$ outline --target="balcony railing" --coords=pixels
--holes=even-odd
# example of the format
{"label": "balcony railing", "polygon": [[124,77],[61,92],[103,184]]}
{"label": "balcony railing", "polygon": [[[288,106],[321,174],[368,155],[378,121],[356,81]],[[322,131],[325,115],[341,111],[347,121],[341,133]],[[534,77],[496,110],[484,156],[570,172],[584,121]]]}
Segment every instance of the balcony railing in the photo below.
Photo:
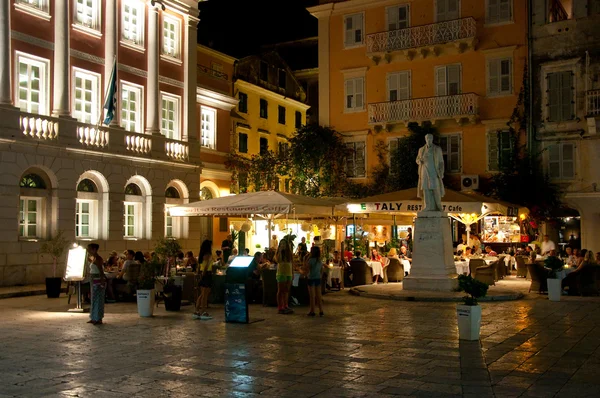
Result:
{"label": "balcony railing", "polygon": [[200,164],[200,149],[198,142],[189,142],[169,139],[161,135],[151,135],[126,131],[121,128],[115,128],[85,124],[72,119],[64,118],[58,118],[21,112],[17,109],[0,108],[0,139],[6,139],[24,142],[38,142],[47,145],[73,149],[90,150],[109,154],[131,156],[147,159],[182,162],[192,164]]}
{"label": "balcony railing", "polygon": [[218,71],[203,65],[197,65],[197,69],[201,74],[205,74],[215,78],[217,79],[221,79],[227,81],[228,81],[228,74],[224,73],[225,72]]}
{"label": "balcony railing", "polygon": [[453,119],[459,121],[466,118],[472,121],[478,116],[478,96],[473,93],[465,93],[456,95],[421,98],[397,101],[393,101],[369,104],[368,107],[368,116],[370,124],[385,124],[417,122]]}
{"label": "balcony railing", "polygon": [[600,116],[600,88],[595,90],[590,90],[586,92],[586,116]]}
{"label": "balcony railing", "polygon": [[367,53],[382,53],[426,47],[464,40],[474,39],[476,35],[476,22],[473,17],[459,19],[389,31],[370,34],[366,36]]}

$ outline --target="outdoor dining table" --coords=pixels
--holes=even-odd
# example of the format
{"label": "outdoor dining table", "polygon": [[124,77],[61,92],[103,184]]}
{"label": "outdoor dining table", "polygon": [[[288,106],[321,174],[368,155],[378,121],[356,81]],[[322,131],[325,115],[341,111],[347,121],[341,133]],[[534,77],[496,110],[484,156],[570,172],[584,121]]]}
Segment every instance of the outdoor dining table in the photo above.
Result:
{"label": "outdoor dining table", "polygon": [[460,275],[463,274],[469,274],[469,262],[468,260],[465,260],[461,261],[456,261],[454,262],[456,270],[456,273]]}
{"label": "outdoor dining table", "polygon": [[329,286],[332,286],[332,279],[336,279],[341,280],[342,278],[342,268],[337,266],[331,266],[333,267],[328,267],[329,270],[327,274],[327,282]]}
{"label": "outdoor dining table", "polygon": [[403,267],[404,272],[410,274],[411,267],[411,263],[409,260],[405,259],[400,259],[400,263],[404,266]]}

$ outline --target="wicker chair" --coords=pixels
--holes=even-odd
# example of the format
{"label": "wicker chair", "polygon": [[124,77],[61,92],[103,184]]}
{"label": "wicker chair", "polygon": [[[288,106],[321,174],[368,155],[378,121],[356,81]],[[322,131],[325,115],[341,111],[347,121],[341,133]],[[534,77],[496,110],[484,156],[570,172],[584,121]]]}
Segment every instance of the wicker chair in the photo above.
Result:
{"label": "wicker chair", "polygon": [[384,268],[385,277],[383,282],[402,282],[404,277],[404,270],[403,266],[398,259],[394,258],[390,258],[388,266]]}
{"label": "wicker chair", "polygon": [[580,296],[593,295],[600,295],[600,266],[594,265],[588,265],[582,267],[580,270],[574,271],[569,274],[563,279],[562,284],[563,288],[567,287],[569,296],[582,295]]}
{"label": "wicker chair", "polygon": [[495,263],[481,267],[476,268],[475,274],[474,278],[488,285],[495,285],[494,274],[495,267]]}
{"label": "wicker chair", "polygon": [[373,276],[371,268],[363,259],[355,258],[350,261],[350,265],[352,272],[353,278],[352,282],[353,286],[365,285],[369,285],[373,283]]}
{"label": "wicker chair", "polygon": [[471,276],[475,278],[477,271],[478,268],[486,266],[485,261],[482,259],[470,259],[469,262],[469,272]]}
{"label": "wicker chair", "polygon": [[492,266],[494,274],[494,281],[499,281],[497,280],[503,279],[506,273],[506,268],[505,266],[504,257],[501,257],[493,263]]}
{"label": "wicker chair", "polygon": [[527,258],[526,256],[516,256],[517,272],[517,277],[521,277],[526,278],[527,276],[527,266],[526,262]]}
{"label": "wicker chair", "polygon": [[529,292],[533,291],[537,291],[539,293],[544,293],[548,290],[547,286],[547,282],[548,272],[541,264],[536,263],[534,264],[528,264],[527,267],[532,280],[530,285]]}

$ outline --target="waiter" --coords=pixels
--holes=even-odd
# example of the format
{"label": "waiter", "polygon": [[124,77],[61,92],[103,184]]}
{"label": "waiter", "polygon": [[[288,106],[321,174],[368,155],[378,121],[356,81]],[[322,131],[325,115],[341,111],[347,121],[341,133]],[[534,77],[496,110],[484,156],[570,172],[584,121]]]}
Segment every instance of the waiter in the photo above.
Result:
{"label": "waiter", "polygon": [[230,255],[231,255],[233,247],[233,243],[231,234],[229,234],[226,239],[222,242],[221,249],[223,252],[223,259],[228,260]]}

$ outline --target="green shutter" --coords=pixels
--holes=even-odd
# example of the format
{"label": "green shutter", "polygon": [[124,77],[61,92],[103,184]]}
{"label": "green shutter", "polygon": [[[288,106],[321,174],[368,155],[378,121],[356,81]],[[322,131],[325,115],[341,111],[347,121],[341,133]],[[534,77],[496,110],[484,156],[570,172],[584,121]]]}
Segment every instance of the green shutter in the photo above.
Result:
{"label": "green shutter", "polygon": [[498,132],[487,132],[488,156],[488,171],[499,171],[499,147]]}

